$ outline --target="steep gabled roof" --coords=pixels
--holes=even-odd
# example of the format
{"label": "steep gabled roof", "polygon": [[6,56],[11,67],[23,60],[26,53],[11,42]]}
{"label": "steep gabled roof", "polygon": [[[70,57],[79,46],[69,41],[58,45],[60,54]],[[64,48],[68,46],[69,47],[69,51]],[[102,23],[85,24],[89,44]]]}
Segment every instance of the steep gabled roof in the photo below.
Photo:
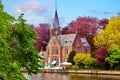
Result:
{"label": "steep gabled roof", "polygon": [[58,41],[61,43],[61,46],[72,46],[72,45],[75,39],[76,35],[77,34],[67,34],[65,35],[61,35],[57,36]]}
{"label": "steep gabled roof", "polygon": [[49,47],[51,44],[54,38],[56,38],[58,41],[60,45],[61,45],[61,44],[56,36],[52,36],[49,41],[46,47]]}

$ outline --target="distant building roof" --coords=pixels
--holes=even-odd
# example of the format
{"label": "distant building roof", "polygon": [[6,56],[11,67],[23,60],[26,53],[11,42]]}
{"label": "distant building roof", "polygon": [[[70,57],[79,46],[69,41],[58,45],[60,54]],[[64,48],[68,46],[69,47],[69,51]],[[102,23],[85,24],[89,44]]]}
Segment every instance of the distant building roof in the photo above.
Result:
{"label": "distant building roof", "polygon": [[41,53],[40,51],[38,55],[44,58],[46,58],[46,51],[42,51]]}
{"label": "distant building roof", "polygon": [[103,26],[99,26],[99,27],[96,31],[97,34],[101,34],[104,29],[104,27]]}
{"label": "distant building roof", "polygon": [[53,25],[50,25],[50,29],[54,29]]}

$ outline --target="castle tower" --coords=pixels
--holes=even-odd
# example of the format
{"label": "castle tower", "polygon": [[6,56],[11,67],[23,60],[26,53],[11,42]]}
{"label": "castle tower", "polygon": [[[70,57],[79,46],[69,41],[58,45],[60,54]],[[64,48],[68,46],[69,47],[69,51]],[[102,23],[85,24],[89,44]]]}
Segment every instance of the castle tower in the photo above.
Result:
{"label": "castle tower", "polygon": [[57,9],[56,7],[54,18],[53,23],[50,28],[50,37],[60,35],[60,28],[58,15],[57,10]]}

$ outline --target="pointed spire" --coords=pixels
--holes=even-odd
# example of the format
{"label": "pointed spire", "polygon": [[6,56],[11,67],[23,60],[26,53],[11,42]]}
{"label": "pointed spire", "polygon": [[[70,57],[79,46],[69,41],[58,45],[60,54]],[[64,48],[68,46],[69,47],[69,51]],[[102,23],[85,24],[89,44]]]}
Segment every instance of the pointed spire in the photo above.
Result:
{"label": "pointed spire", "polygon": [[54,36],[60,35],[61,31],[60,30],[59,20],[57,10],[57,1],[55,5],[56,9],[55,7],[55,13],[53,23],[53,25],[51,25],[50,30],[50,35],[51,37]]}
{"label": "pointed spire", "polygon": [[57,10],[57,1],[55,5],[56,6],[54,18],[53,27],[56,29],[60,28],[58,15]]}

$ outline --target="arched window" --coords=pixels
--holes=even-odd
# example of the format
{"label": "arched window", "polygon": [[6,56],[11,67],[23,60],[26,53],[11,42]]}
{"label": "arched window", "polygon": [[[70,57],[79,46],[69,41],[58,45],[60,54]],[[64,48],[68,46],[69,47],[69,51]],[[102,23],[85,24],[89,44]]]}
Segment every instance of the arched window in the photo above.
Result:
{"label": "arched window", "polygon": [[55,49],[53,47],[52,49],[52,53],[54,56],[55,53]]}
{"label": "arched window", "polygon": [[53,48],[52,51],[53,56],[54,55],[58,55],[59,53],[58,48]]}
{"label": "arched window", "polygon": [[55,54],[58,55],[58,49],[56,47],[56,50]]}
{"label": "arched window", "polygon": [[65,54],[68,54],[68,48],[65,48]]}

